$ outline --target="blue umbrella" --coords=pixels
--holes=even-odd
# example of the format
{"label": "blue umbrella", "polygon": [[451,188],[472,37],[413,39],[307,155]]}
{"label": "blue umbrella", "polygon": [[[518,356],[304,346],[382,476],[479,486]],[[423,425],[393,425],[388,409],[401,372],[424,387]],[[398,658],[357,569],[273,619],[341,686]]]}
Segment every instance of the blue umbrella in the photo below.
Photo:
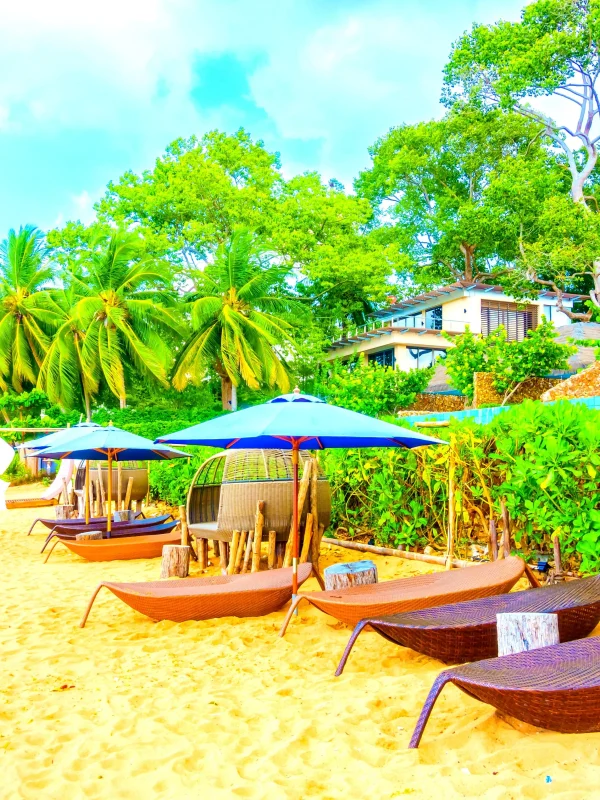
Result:
{"label": "blue umbrella", "polygon": [[294,476],[293,539],[293,593],[297,594],[298,525],[298,451],[309,449],[375,447],[402,447],[411,448],[435,444],[446,444],[446,442],[355,412],[328,404],[313,396],[300,394],[298,389],[294,393],[282,395],[263,404],[217,418],[159,438],[155,441],[174,444],[210,445],[227,449],[274,448],[291,450]]}
{"label": "blue umbrella", "polygon": [[156,444],[150,440],[110,425],[90,431],[83,436],[78,436],[62,446],[52,447],[39,451],[39,455],[45,458],[61,459],[66,458],[77,458],[87,460],[104,460],[108,461],[107,486],[107,531],[110,536],[111,524],[112,477],[112,461],[141,460],[162,460],[189,456],[188,454],[160,444]]}

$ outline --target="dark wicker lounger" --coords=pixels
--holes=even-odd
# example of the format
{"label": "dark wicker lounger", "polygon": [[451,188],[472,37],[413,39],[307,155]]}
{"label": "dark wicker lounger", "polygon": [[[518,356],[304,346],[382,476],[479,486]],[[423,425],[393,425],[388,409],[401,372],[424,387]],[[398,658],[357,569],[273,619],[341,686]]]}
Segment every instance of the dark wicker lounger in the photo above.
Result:
{"label": "dark wicker lounger", "polygon": [[[171,513],[158,516],[128,521],[113,522],[111,536],[126,535],[144,535],[144,530],[164,523],[175,519]],[[100,531],[104,534],[107,533],[107,527],[106,520],[102,523],[83,525],[75,525],[63,526],[62,521],[57,523],[47,536],[43,546],[40,552],[43,553],[46,547],[52,539],[57,537],[66,540],[75,540],[77,534],[92,531]]]}
{"label": "dark wicker lounger", "polygon": [[463,663],[497,656],[496,614],[510,612],[527,612],[556,613],[558,617],[560,641],[564,642],[586,637],[600,621],[600,575],[551,586],[451,604],[422,610],[405,612],[388,616],[374,616],[363,619],[355,627],[336,671],[336,676],[341,674],[356,639],[365,628],[369,627],[389,640],[450,664]]}
{"label": "dark wicker lounger", "polygon": [[[56,519],[38,518],[32,523],[27,535],[31,533],[36,524],[41,523],[50,530],[55,527],[58,521]],[[85,518],[79,517],[60,521],[60,524],[64,526],[76,525],[85,525]],[[100,523],[106,523],[107,518],[104,516],[102,517],[91,517],[88,523],[94,525]],[[144,512],[139,511],[134,513],[134,519],[145,518]]]}
{"label": "dark wicker lounger", "polygon": [[433,707],[443,687],[450,682],[469,695],[493,706],[505,714],[532,725],[564,733],[580,733],[600,731],[600,636],[568,643],[564,643],[451,668],[442,672],[436,679],[428,696],[409,744],[409,748],[417,748]]}

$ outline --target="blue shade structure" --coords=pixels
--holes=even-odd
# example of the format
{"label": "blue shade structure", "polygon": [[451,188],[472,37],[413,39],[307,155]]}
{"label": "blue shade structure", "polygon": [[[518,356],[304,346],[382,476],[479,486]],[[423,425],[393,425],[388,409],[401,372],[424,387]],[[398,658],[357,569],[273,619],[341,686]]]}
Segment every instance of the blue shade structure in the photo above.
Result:
{"label": "blue shade structure", "polygon": [[61,446],[51,447],[38,451],[38,455],[44,458],[61,459],[68,458],[90,460],[108,460],[107,523],[107,531],[110,536],[111,522],[112,480],[112,462],[132,460],[161,460],[185,457],[189,457],[189,454],[179,451],[116,427],[111,425],[92,430],[85,434],[74,438]]}
{"label": "blue shade structure", "polygon": [[313,396],[300,394],[297,389],[293,393],[282,395],[263,404],[217,418],[159,438],[157,442],[173,444],[205,445],[231,449],[291,449],[294,469],[293,550],[293,593],[297,593],[298,533],[298,450],[320,450],[329,448],[402,447],[410,448],[447,443],[441,440],[349,410],[328,404]]}

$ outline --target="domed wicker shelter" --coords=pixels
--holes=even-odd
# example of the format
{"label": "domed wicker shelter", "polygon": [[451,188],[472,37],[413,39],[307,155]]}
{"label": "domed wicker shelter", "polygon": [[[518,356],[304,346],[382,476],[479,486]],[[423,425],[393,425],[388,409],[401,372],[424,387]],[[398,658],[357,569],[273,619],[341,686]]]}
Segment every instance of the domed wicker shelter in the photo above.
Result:
{"label": "domed wicker shelter", "polygon": [[[293,471],[291,451],[264,449],[224,451],[208,459],[198,470],[188,493],[187,514],[189,528],[196,537],[230,542],[233,531],[254,530],[257,503],[263,500],[265,504],[264,532],[276,531],[278,541],[287,541],[292,523],[293,495]],[[331,511],[330,487],[326,477],[320,472],[317,484],[317,500],[319,512],[319,522],[328,528]],[[300,466],[309,457],[309,453],[300,451]],[[302,517],[303,523],[306,515],[306,508]]]}
{"label": "domed wicker shelter", "polygon": [[[122,470],[121,474],[123,498],[124,498],[129,478],[133,478],[131,497],[131,502],[141,502],[146,496],[148,492],[148,470],[146,462],[131,461],[133,462],[122,462]],[[100,466],[104,491],[106,496],[108,489],[108,471],[107,462],[91,461],[90,465],[92,501],[96,499],[96,491],[95,487],[98,476],[98,466]],[[85,483],[85,461],[81,461],[78,465],[74,478],[74,489],[77,496],[83,498]],[[113,466],[112,495],[112,500],[116,502],[118,489],[115,475],[117,469]]]}

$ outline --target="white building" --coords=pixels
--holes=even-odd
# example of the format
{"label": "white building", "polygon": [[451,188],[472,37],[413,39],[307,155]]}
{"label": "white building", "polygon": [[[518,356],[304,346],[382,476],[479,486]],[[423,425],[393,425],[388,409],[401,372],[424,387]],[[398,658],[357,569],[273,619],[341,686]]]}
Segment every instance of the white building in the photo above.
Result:
{"label": "white building", "polygon": [[[543,317],[553,322],[555,327],[571,325],[571,320],[556,308],[557,298],[554,292],[541,291],[535,300],[522,303],[505,294],[502,287],[464,281],[459,282],[409,299],[399,301],[373,314],[374,322],[360,328],[333,342],[330,347],[328,360],[339,358],[345,359],[361,353],[366,359],[405,370],[417,367],[428,367],[454,345],[441,333],[446,332],[451,336],[463,333],[468,325],[473,333],[488,334],[503,324],[509,340],[523,339],[527,331],[536,328]],[[563,307],[570,309],[580,295],[564,294]]]}

